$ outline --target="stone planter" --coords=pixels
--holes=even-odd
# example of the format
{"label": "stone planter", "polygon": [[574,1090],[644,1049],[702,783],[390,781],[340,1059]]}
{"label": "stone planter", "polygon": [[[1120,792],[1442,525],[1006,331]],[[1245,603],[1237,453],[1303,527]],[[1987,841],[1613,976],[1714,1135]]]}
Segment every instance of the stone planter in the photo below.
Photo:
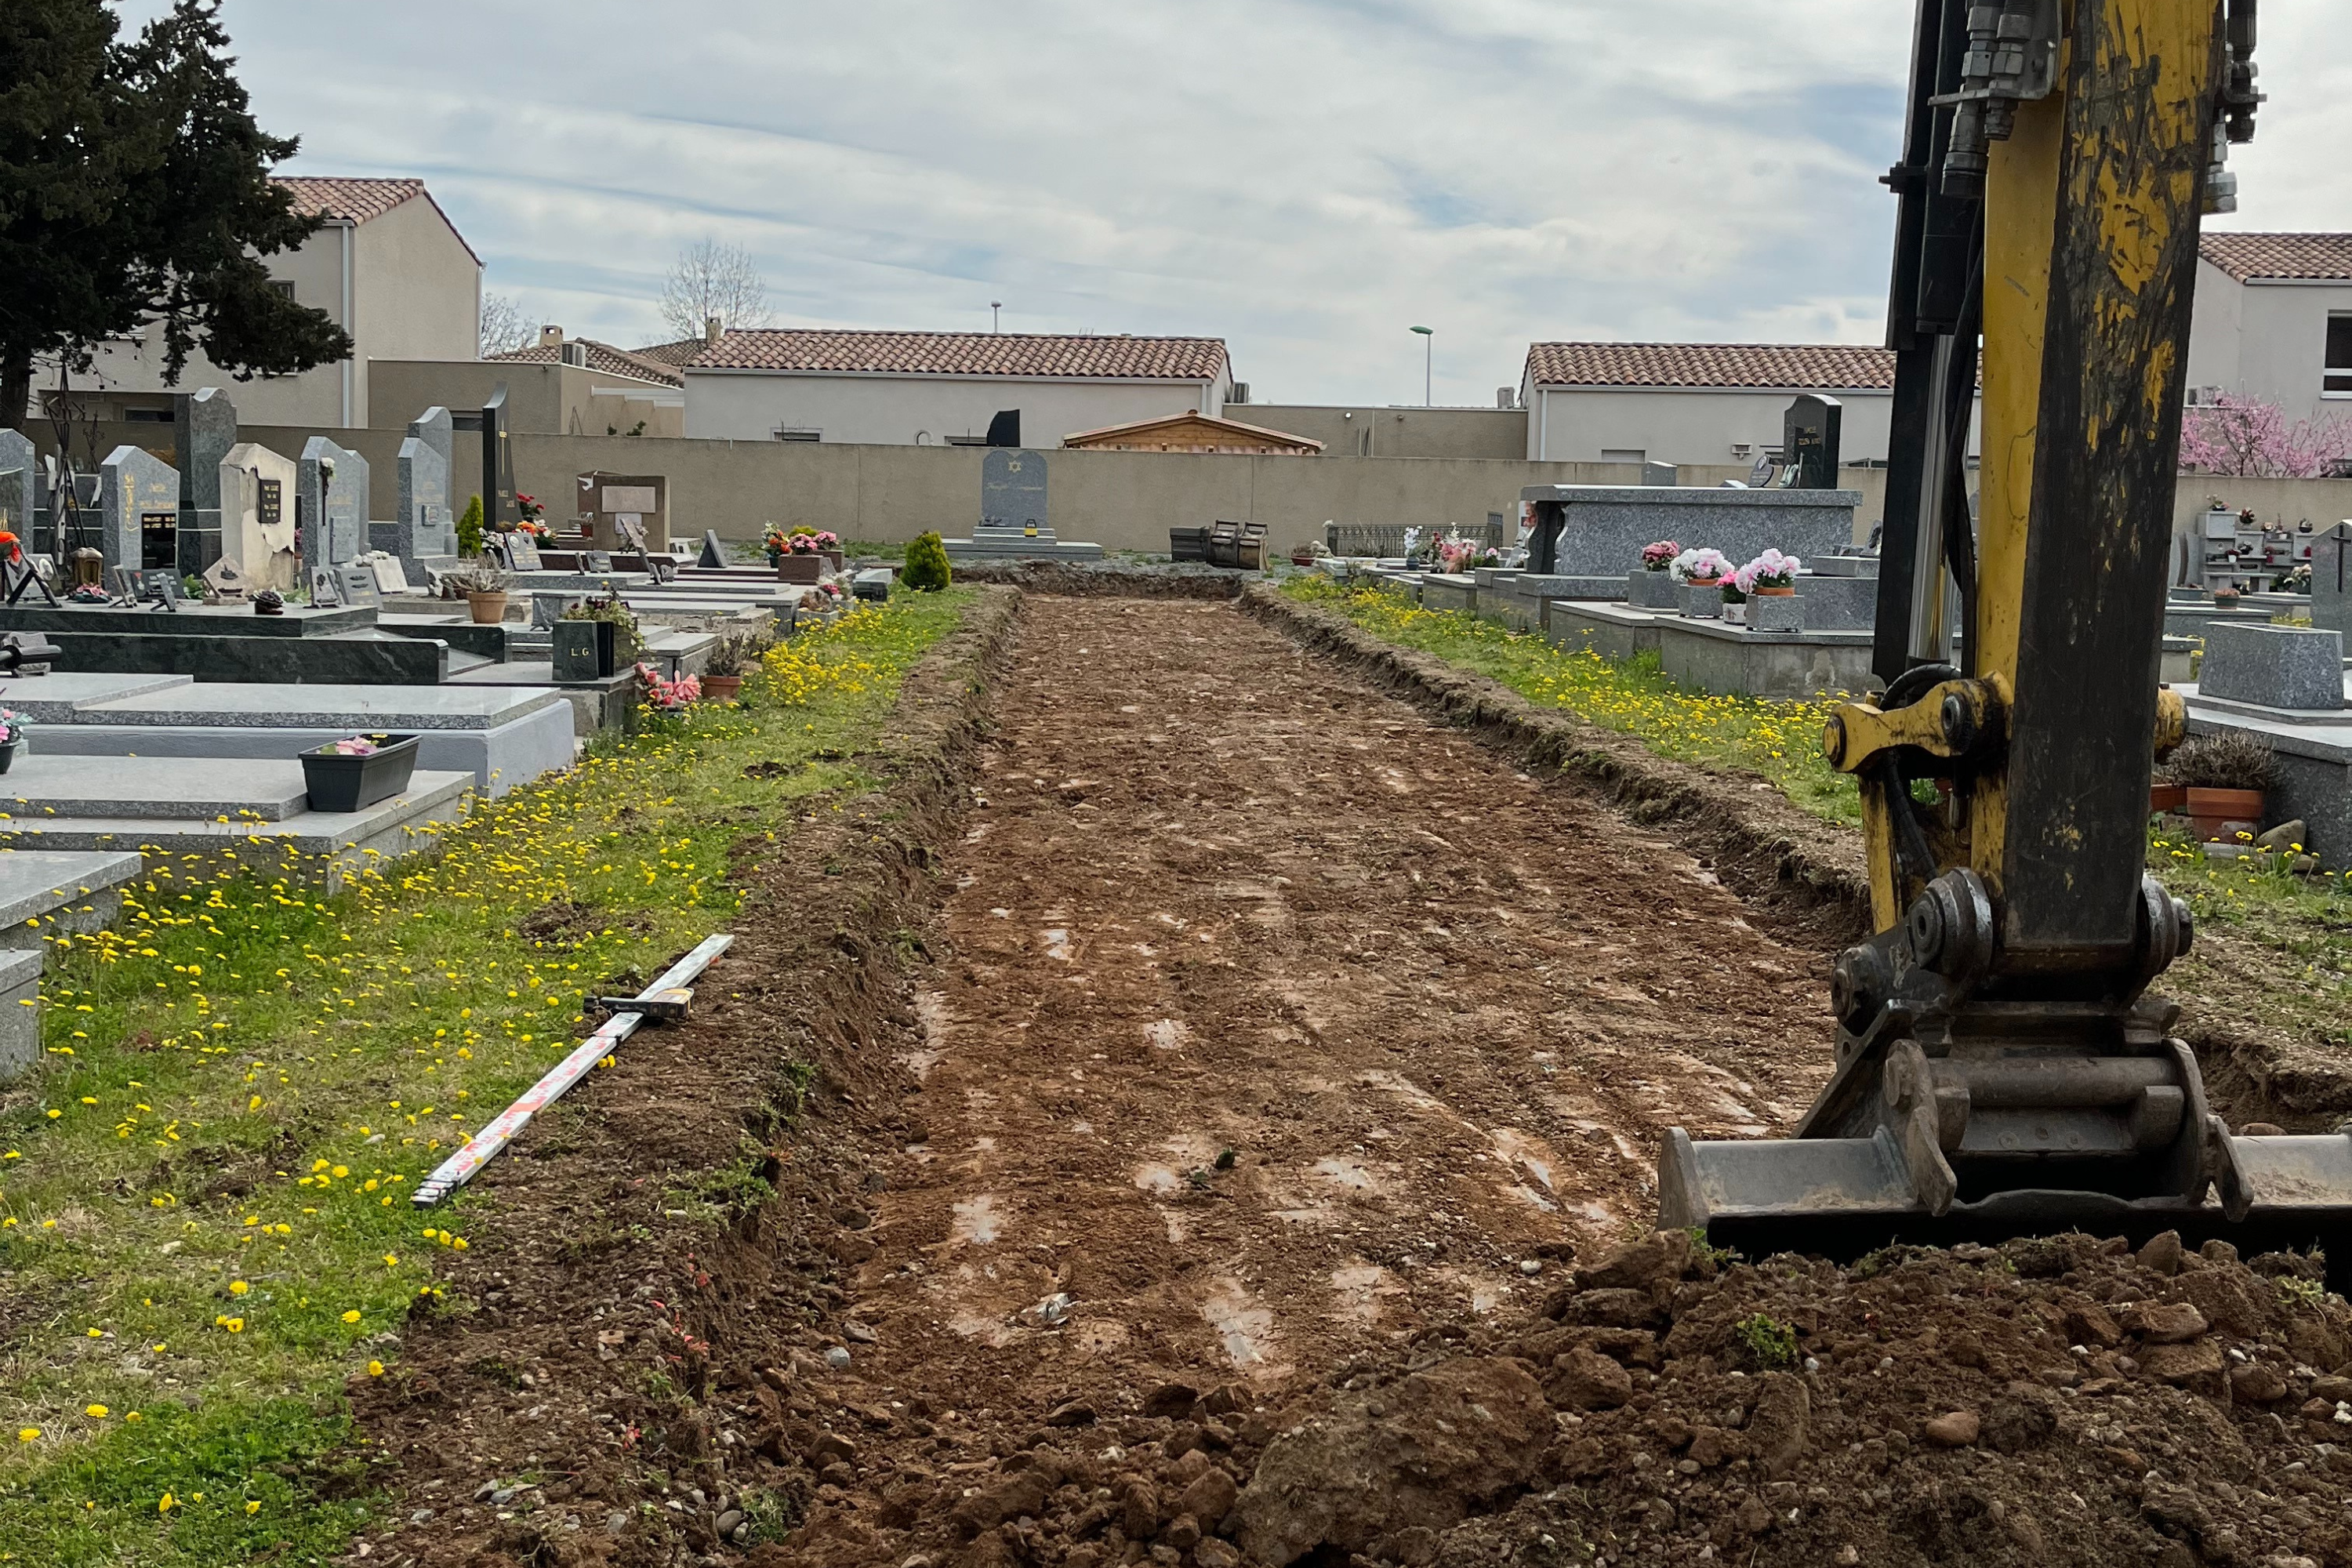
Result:
{"label": "stone planter", "polygon": [[1761,633],[1796,633],[1807,629],[1803,604],[1791,591],[1778,595],[1767,595],[1752,597],[1748,602],[1747,622],[1749,630]]}
{"label": "stone planter", "polygon": [[776,573],[779,582],[813,586],[821,580],[825,562],[823,556],[813,553],[786,553],[776,563]]}
{"label": "stone planter", "polygon": [[2181,812],[2185,807],[2187,792],[2185,786],[2171,784],[2153,783],[2150,793],[2150,815],[2158,815]]}
{"label": "stone planter", "polygon": [[337,752],[331,744],[299,752],[310,809],[324,813],[352,813],[389,798],[409,786],[420,743],[418,736],[381,734],[368,737],[378,744],[375,752],[353,755]]}
{"label": "stone planter", "polygon": [[1678,585],[1668,573],[1643,569],[1627,574],[1628,603],[1633,607],[1671,612],[1679,610]]}
{"label": "stone planter", "polygon": [[2259,833],[2266,797],[2263,791],[2190,787],[2186,790],[2186,807],[2199,838],[2207,841],[2232,841],[2237,832]]}
{"label": "stone planter", "polygon": [[1685,583],[1679,584],[1680,614],[1686,618],[1712,619],[1719,617],[1723,607],[1719,583],[1711,581],[1705,583]]}
{"label": "stone planter", "polygon": [[467,596],[472,623],[479,625],[494,625],[503,621],[509,595],[503,591],[489,593],[468,593]]}

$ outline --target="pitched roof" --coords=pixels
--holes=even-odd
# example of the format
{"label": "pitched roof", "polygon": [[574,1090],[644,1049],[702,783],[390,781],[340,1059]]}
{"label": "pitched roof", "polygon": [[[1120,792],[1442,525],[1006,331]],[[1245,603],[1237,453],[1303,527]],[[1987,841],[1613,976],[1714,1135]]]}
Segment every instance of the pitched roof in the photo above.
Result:
{"label": "pitched roof", "polygon": [[[676,368],[649,360],[639,353],[586,338],[571,338],[565,342],[583,344],[588,351],[588,370],[625,376],[682,389],[685,380]],[[559,347],[534,344],[486,356],[488,360],[542,363],[558,363],[562,356]]]}
{"label": "pitched roof", "polygon": [[360,225],[384,215],[413,198],[423,196],[479,265],[480,258],[435,201],[420,178],[398,178],[272,175],[272,182],[289,191],[294,210],[300,215]]}
{"label": "pitched roof", "polygon": [[628,352],[637,358],[673,367],[681,367],[695,357],[706,345],[707,339],[700,334],[673,342],[644,346]]}
{"label": "pitched roof", "polygon": [[1305,452],[1320,452],[1325,442],[1232,419],[1186,411],[1066,435],[1061,443],[1066,447],[1116,444],[1118,440],[1138,438],[1154,431],[1191,430],[1284,447]]}
{"label": "pitched roof", "polygon": [[2352,232],[2314,233],[2207,233],[2200,237],[2200,255],[2236,280],[2305,279],[2352,281]]}
{"label": "pitched roof", "polygon": [[1892,390],[1895,354],[1881,346],[1828,344],[1538,342],[1530,345],[1526,366],[1533,384],[1654,387],[1713,387],[1792,390]]}
{"label": "pitched roof", "polygon": [[718,342],[707,345],[684,367],[691,371],[729,370],[1040,378],[1097,378],[1198,381],[1216,379],[1228,362],[1221,339],[961,332],[924,332],[802,329],[728,330]]}

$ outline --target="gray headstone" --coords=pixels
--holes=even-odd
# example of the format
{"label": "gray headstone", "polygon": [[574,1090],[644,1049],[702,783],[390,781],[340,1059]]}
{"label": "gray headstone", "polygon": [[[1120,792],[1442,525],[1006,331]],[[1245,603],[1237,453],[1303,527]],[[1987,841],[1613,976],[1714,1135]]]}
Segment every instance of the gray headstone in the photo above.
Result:
{"label": "gray headstone", "polygon": [[702,568],[723,568],[727,563],[726,553],[717,532],[715,529],[706,531],[697,565]]}
{"label": "gray headstone", "polygon": [[298,463],[297,489],[301,520],[305,530],[304,547],[309,564],[332,569],[349,562],[367,550],[366,525],[369,507],[368,465],[361,455],[319,435],[306,441]]}
{"label": "gray headstone", "polygon": [[2343,637],[2336,631],[2262,625],[2217,623],[2207,626],[2204,660],[2198,687],[2203,696],[2290,710],[2331,711],[2344,708]]}
{"label": "gray headstone", "polygon": [[0,514],[5,514],[8,529],[25,541],[29,551],[34,533],[35,511],[37,504],[39,467],[34,444],[18,430],[0,428]]}
{"label": "gray headstone", "polygon": [[1815,630],[1869,630],[1874,626],[1877,584],[1875,577],[1843,576],[1804,572],[1796,578],[1797,598],[1806,606],[1803,626]]}
{"label": "gray headstone", "polygon": [[340,605],[343,603],[338,575],[333,569],[323,566],[315,566],[310,571],[310,602],[314,607],[325,607]]}
{"label": "gray headstone", "polygon": [[2313,545],[2312,566],[2312,620],[2315,628],[2352,634],[2352,521],[2347,521],[2315,536]]}
{"label": "gray headstone", "polygon": [[1522,490],[1522,499],[1538,502],[1538,527],[1528,564],[1529,571],[1620,579],[1640,566],[1640,550],[1653,542],[1673,540],[1686,548],[1713,547],[1740,563],[1771,547],[1809,561],[1853,543],[1853,509],[1863,499],[1858,491],[1602,486],[1535,486]]}
{"label": "gray headstone", "polygon": [[184,573],[203,573],[223,554],[219,465],[238,440],[238,422],[235,405],[222,388],[211,387],[174,397],[175,457],[181,471],[179,533],[180,569]]}
{"label": "gray headstone", "polygon": [[1634,607],[1679,613],[1679,587],[1669,572],[1651,572],[1644,567],[1627,574],[1628,601]]}
{"label": "gray headstone", "polygon": [[1803,631],[1807,626],[1807,601],[1801,596],[1751,596],[1747,603],[1747,625],[1750,630],[1760,633],[1790,633]]}
{"label": "gray headstone", "polygon": [[[457,553],[454,517],[449,503],[449,468],[444,450],[427,436],[411,435],[401,442],[396,458],[397,500],[392,550],[413,577],[421,578],[424,562],[452,557]],[[436,410],[446,421],[446,410]]]}
{"label": "gray headstone", "polygon": [[439,456],[444,477],[454,471],[454,427],[451,415],[446,407],[436,405],[427,409],[407,426],[406,436],[421,440]]}
{"label": "gray headstone", "polygon": [[1049,521],[1046,461],[1041,453],[1028,449],[992,448],[984,455],[982,471],[982,521],[974,538],[988,533],[1034,537],[1046,543],[1054,541]]}
{"label": "gray headstone", "polygon": [[375,572],[371,565],[361,563],[346,563],[331,568],[341,602],[347,605],[382,605],[382,596]]}
{"label": "gray headstone", "polygon": [[181,476],[177,470],[142,448],[128,445],[116,447],[100,466],[100,548],[107,565],[145,569],[151,536],[156,542],[157,564],[177,570],[179,552],[171,541],[181,521]]}
{"label": "gray headstone", "polygon": [[520,572],[536,572],[545,569],[536,542],[520,533],[509,537],[508,552],[513,570]]}

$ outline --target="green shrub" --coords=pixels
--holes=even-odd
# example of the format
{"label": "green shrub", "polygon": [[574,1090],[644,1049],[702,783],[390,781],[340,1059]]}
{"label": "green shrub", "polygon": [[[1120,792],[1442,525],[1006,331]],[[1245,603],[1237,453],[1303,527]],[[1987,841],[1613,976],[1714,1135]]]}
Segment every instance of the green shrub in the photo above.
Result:
{"label": "green shrub", "polygon": [[912,590],[929,592],[946,589],[951,583],[951,570],[941,536],[935,531],[923,533],[907,545],[899,584]]}
{"label": "green shrub", "polygon": [[483,544],[484,512],[480,495],[474,495],[457,523],[456,532],[460,557],[471,557],[481,554]]}

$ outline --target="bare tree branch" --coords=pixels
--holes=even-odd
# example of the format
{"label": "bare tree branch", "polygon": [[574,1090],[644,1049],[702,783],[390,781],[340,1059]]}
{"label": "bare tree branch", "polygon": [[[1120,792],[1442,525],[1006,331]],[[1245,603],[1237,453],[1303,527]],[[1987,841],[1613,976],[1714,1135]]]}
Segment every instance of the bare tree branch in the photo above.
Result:
{"label": "bare tree branch", "polygon": [[660,306],[663,320],[678,339],[702,336],[708,317],[718,317],[727,330],[764,327],[773,320],[759,268],[747,249],[708,237],[682,250],[666,286]]}
{"label": "bare tree branch", "polygon": [[520,300],[512,296],[485,292],[480,299],[479,353],[482,358],[528,346],[538,341],[542,323],[538,315],[526,313]]}

